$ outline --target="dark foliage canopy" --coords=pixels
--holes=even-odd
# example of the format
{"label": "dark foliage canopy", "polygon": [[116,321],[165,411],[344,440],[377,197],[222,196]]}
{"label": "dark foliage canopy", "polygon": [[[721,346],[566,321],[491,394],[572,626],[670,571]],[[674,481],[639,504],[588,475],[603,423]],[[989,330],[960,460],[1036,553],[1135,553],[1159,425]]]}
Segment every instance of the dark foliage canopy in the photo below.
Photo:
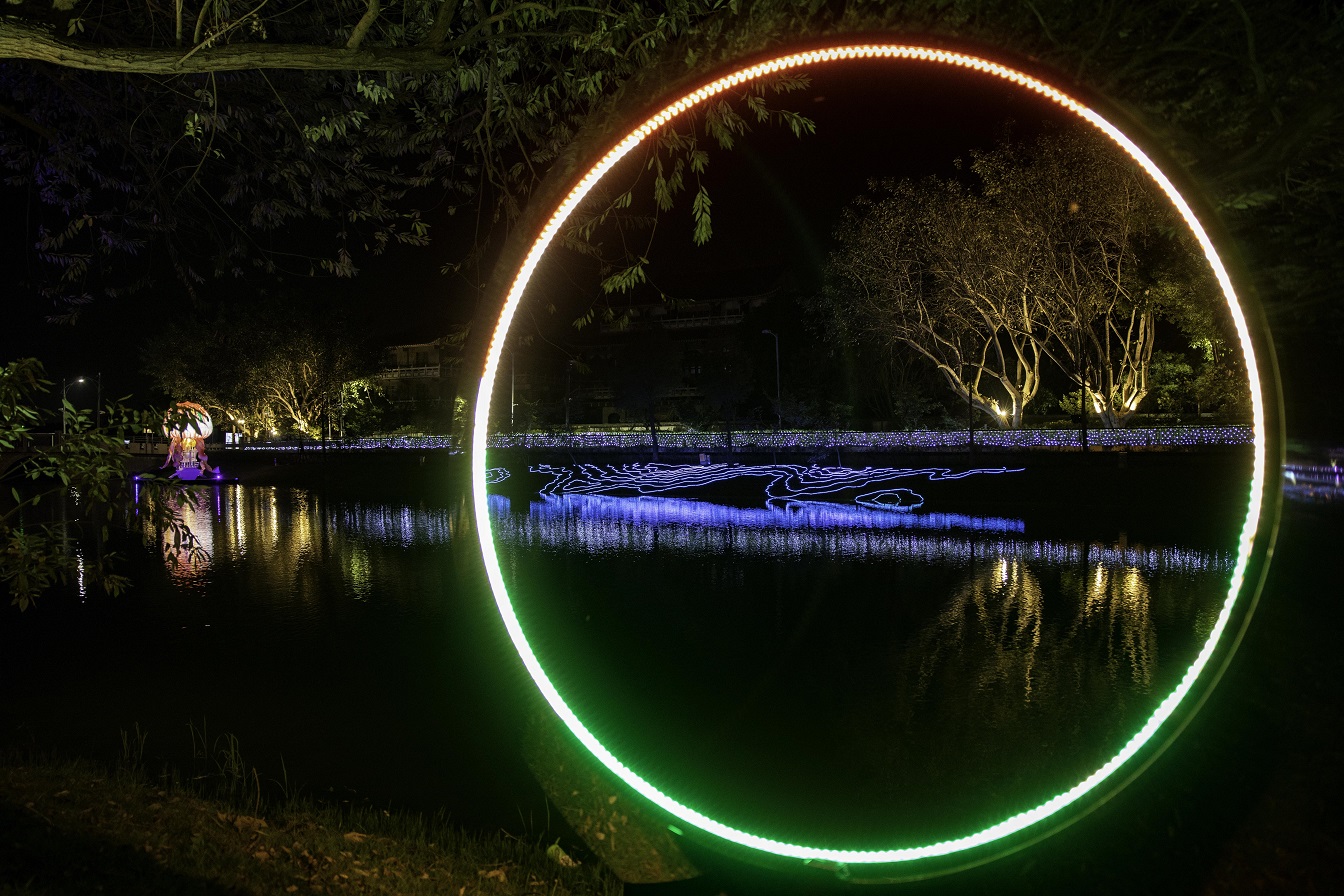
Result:
{"label": "dark foliage canopy", "polygon": [[216,277],[354,275],[362,259],[392,244],[426,244],[445,221],[468,220],[451,252],[479,288],[500,238],[531,196],[591,134],[601,134],[615,113],[721,60],[806,36],[882,29],[1036,60],[1128,112],[1155,144],[1184,166],[1235,236],[1280,334],[1338,332],[1344,315],[1329,298],[1344,272],[1344,241],[1338,223],[1344,160],[1344,78],[1339,77],[1344,11],[1336,1],[1284,4],[1268,0],[919,0],[898,4],[850,0],[801,4],[779,0],[674,0],[668,3],[452,2],[445,0],[342,0],[313,4],[209,0],[143,4],[126,0],[23,0],[8,5],[0,29],[0,164],[32,222],[30,238],[53,273],[43,284],[50,298],[77,304],[170,279],[196,291]]}

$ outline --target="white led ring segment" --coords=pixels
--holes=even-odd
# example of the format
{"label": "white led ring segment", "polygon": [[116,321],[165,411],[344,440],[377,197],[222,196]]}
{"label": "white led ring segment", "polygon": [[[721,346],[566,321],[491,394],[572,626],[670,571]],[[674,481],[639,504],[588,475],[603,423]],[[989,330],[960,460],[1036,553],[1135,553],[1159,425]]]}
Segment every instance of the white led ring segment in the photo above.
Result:
{"label": "white led ring segment", "polygon": [[[726,841],[763,852],[796,859],[862,865],[894,864],[945,856],[991,844],[1041,822],[1077,802],[1127,765],[1167,722],[1204,673],[1233,617],[1256,539],[1266,479],[1266,409],[1250,329],[1226,269],[1194,211],[1159,167],[1129,138],[1097,112],[1045,82],[1004,65],[960,53],[915,46],[864,43],[786,55],[722,76],[674,101],[638,126],[604,155],[565,197],[531,246],[508,293],[491,342],[476,401],[471,444],[473,503],[485,568],[501,617],[522,661],[547,702],[583,746],[610,771],[638,793],[683,822]],[[1162,190],[1195,237],[1215,275],[1232,318],[1248,374],[1254,435],[1253,466],[1246,515],[1240,534],[1228,592],[1206,642],[1173,691],[1167,695],[1139,729],[1108,762],[1069,789],[1033,807],[968,835],[927,844],[909,844],[881,850],[853,850],[817,847],[765,837],[721,823],[655,787],[604,746],[573,711],[548,676],[527,639],[508,594],[493,540],[486,493],[487,426],[495,381],[509,328],[533,273],[561,227],[598,181],[634,148],[685,111],[726,90],[768,74],[821,63],[874,59],[906,60],[965,68],[1005,80],[1053,101],[1094,126],[1128,154]]]}

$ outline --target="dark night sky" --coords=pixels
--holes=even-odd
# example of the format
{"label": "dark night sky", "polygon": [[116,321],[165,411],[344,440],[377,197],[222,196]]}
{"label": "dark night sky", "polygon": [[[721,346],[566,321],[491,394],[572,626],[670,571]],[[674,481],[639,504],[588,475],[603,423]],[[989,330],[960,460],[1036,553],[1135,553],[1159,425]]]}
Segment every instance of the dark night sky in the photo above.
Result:
{"label": "dark night sky", "polygon": [[711,192],[722,197],[715,204],[716,240],[699,253],[709,258],[707,266],[772,258],[782,260],[804,271],[820,265],[829,249],[830,235],[842,208],[875,177],[951,176],[955,159],[966,157],[968,149],[989,147],[1011,121],[1014,135],[1035,134],[1043,120],[1065,121],[1056,107],[1032,95],[957,69],[935,69],[910,63],[870,62],[815,67],[810,72],[814,86],[807,93],[785,97],[781,101],[818,122],[816,134],[800,139],[779,128],[757,128],[736,152],[711,164]]}
{"label": "dark night sky", "polygon": [[877,177],[951,176],[955,159],[965,158],[969,149],[990,147],[1011,122],[1011,133],[1022,138],[1037,133],[1043,121],[1066,121],[1058,108],[1036,96],[961,70],[909,63],[869,62],[815,66],[807,71],[813,83],[809,91],[769,98],[771,103],[800,112],[818,123],[815,134],[797,139],[783,127],[757,125],[729,152],[713,151],[705,181],[713,201],[714,236],[704,247],[692,246],[690,201],[694,187],[660,226],[652,275],[657,286],[670,293],[692,297],[697,289],[723,272],[759,271],[765,291],[772,271],[788,269],[802,285],[815,280],[830,248],[831,234],[842,208]]}
{"label": "dark night sky", "polygon": [[[677,299],[718,298],[766,293],[782,282],[804,291],[817,287],[840,213],[875,177],[951,176],[971,149],[991,147],[1008,130],[1015,138],[1030,138],[1047,122],[1062,123],[1070,120],[1057,106],[1023,90],[959,69],[889,61],[819,65],[807,70],[813,86],[805,91],[768,98],[772,106],[792,109],[816,121],[816,133],[799,138],[782,126],[756,124],[726,153],[704,138],[711,160],[703,181],[713,201],[713,238],[703,246],[693,245],[691,203],[697,186],[691,176],[673,211],[662,213],[650,255],[649,284],[612,303],[655,301],[658,291]],[[550,339],[562,342],[575,333],[568,324],[600,290],[600,276],[553,249],[532,283],[523,306],[526,327],[534,319]],[[643,166],[645,153],[637,148],[607,179],[623,188],[630,181],[629,171]],[[798,320],[780,320],[769,324],[791,330],[790,341],[809,337]],[[635,187],[636,204],[652,209],[650,183]],[[542,309],[551,302],[561,309],[551,318]],[[644,251],[640,235],[630,243]]]}

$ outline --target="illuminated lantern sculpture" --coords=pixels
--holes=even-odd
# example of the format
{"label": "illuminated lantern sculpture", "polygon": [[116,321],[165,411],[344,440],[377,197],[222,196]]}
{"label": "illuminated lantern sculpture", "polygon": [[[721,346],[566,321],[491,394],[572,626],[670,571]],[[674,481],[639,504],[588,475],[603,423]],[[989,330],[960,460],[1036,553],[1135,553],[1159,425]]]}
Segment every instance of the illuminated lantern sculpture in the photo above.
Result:
{"label": "illuminated lantern sculpture", "polygon": [[207,412],[199,403],[185,401],[176,403],[165,415],[162,432],[169,438],[169,451],[162,468],[174,467],[173,477],[185,480],[198,479],[202,474],[214,472],[208,463],[204,448],[204,441],[213,431],[212,419]]}

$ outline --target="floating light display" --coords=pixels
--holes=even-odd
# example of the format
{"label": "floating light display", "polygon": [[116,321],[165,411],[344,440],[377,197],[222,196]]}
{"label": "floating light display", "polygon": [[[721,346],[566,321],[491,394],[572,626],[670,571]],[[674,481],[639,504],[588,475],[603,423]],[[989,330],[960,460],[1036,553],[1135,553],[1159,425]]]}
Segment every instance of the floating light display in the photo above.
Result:
{"label": "floating light display", "polygon": [[1334,461],[1329,465],[1317,464],[1285,464],[1284,469],[1284,497],[1290,500],[1307,503],[1329,503],[1344,500],[1344,470]]}
{"label": "floating light display", "polygon": [[205,452],[205,441],[213,432],[212,420],[206,409],[196,402],[182,401],[172,406],[165,415],[162,430],[169,439],[169,450],[162,468],[174,467],[173,477],[184,480],[195,480],[206,474],[215,474],[215,478],[223,478],[208,462]]}
{"label": "floating light display", "polygon": [[[1145,745],[1161,741],[1158,731],[1175,732],[1168,723],[1199,685],[1207,686],[1219,674],[1232,647],[1222,642],[1236,620],[1245,618],[1259,582],[1242,589],[1254,554],[1259,565],[1266,561],[1273,527],[1257,538],[1266,488],[1268,428],[1260,362],[1246,315],[1210,236],[1189,204],[1158,165],[1137,144],[1101,114],[1039,78],[986,59],[930,47],[876,43],[832,46],[782,55],[714,79],[672,101],[617,142],[578,180],[541,230],[522,261],[508,292],[490,345],[475,406],[471,448],[475,513],[485,568],[508,634],[543,697],[582,745],[625,784],[693,830],[756,852],[833,866],[929,864],[932,860],[971,861],[988,849],[1002,848],[1012,836],[1035,830],[1064,810],[1081,808],[1083,799],[1109,781],[1112,787],[1137,770]],[[495,548],[486,475],[489,413],[496,377],[511,324],[539,262],[573,212],[604,176],[628,153],[685,112],[730,89],[764,76],[810,66],[885,58],[977,72],[1048,99],[1106,135],[1134,161],[1164,193],[1201,248],[1226,301],[1248,375],[1251,392],[1253,463],[1245,514],[1225,600],[1203,646],[1179,682],[1112,757],[1072,787],[989,825],[968,822],[965,835],[930,843],[902,842],[885,849],[843,849],[801,842],[786,842],[725,824],[652,783],[638,771],[639,757],[617,757],[590,729],[561,694],[534,652],[512,603]]]}
{"label": "floating light display", "polygon": [[679,465],[661,464],[634,464],[619,466],[588,464],[566,467],[543,464],[531,467],[529,471],[550,477],[539,490],[542,495],[575,494],[619,494],[652,495],[721,488],[757,480],[767,500],[788,502],[820,499],[855,491],[854,500],[874,509],[910,510],[921,505],[924,498],[906,487],[889,491],[873,487],[899,480],[922,477],[930,482],[958,480],[977,475],[990,475],[1022,471],[1003,468],[977,468],[954,473],[948,468],[858,468],[808,466],[788,464],[755,465],[739,464]]}

